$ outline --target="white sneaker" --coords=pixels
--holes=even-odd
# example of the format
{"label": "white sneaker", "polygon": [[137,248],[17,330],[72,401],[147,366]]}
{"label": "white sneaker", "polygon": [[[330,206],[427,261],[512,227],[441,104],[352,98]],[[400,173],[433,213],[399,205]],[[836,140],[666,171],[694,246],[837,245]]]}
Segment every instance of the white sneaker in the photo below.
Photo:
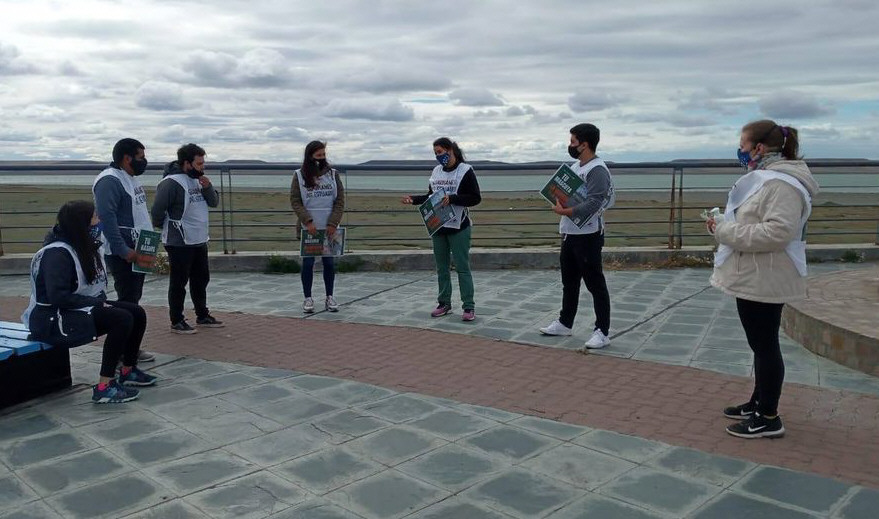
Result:
{"label": "white sneaker", "polygon": [[601,349],[610,344],[610,339],[600,329],[596,329],[593,333],[591,337],[585,342],[584,347],[588,349]]}
{"label": "white sneaker", "polygon": [[326,297],[325,304],[325,310],[332,312],[338,312],[338,304],[332,295]]}
{"label": "white sneaker", "polygon": [[314,311],[314,301],[312,297],[308,297],[304,299],[303,308],[303,312],[306,313],[313,313]]}
{"label": "white sneaker", "polygon": [[572,333],[572,329],[565,326],[558,320],[554,320],[550,325],[540,328],[539,331],[545,335],[560,336],[570,336]]}

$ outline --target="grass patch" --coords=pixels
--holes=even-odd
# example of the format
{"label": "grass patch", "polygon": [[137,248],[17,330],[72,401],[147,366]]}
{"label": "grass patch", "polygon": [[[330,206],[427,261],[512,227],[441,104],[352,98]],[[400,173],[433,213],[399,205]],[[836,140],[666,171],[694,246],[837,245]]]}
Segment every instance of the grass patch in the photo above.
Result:
{"label": "grass patch", "polygon": [[348,273],[360,271],[366,263],[364,260],[356,256],[346,257],[340,260],[336,264],[336,271],[340,273]]}
{"label": "grass patch", "polygon": [[265,272],[271,274],[284,274],[297,273],[301,272],[301,267],[298,261],[279,255],[272,255],[267,259]]}

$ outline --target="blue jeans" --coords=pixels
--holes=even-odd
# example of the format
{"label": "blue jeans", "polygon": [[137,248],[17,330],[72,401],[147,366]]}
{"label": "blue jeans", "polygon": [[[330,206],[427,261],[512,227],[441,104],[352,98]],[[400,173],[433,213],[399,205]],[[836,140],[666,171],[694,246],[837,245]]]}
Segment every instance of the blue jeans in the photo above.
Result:
{"label": "blue jeans", "polygon": [[[302,261],[301,279],[305,298],[312,297],[313,272],[315,261],[315,257],[305,257]],[[326,295],[333,295],[335,273],[334,264],[334,257],[330,256],[322,256],[323,273],[323,278],[325,287]]]}

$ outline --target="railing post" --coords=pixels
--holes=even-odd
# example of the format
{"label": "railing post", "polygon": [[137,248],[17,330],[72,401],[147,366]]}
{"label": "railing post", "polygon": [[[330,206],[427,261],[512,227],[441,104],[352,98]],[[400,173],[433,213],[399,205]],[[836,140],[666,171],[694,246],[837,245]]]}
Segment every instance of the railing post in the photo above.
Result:
{"label": "railing post", "polygon": [[232,185],[232,171],[229,167],[228,172],[229,209],[229,239],[232,249],[231,254],[236,254],[237,252],[234,236],[234,210],[233,199],[234,191]]}
{"label": "railing post", "polygon": [[679,166],[675,168],[675,173],[679,173],[680,177],[680,180],[678,184],[678,203],[677,226],[678,241],[676,249],[681,249],[683,245],[683,219],[684,197],[683,191],[684,179],[683,167]]}
{"label": "railing post", "polygon": [[677,170],[673,168],[670,196],[669,214],[668,237],[667,245],[668,249],[673,249],[675,244],[674,231],[675,212],[676,192],[675,193],[676,185],[676,178]]}
{"label": "railing post", "polygon": [[226,231],[226,222],[225,197],[225,182],[224,177],[229,169],[223,167],[220,171],[220,205],[221,210],[222,232],[222,236],[223,250],[224,254],[229,254],[228,249]]}
{"label": "railing post", "polygon": [[[345,232],[345,245],[347,249],[345,252],[348,253],[350,252],[350,241],[351,237],[348,217],[348,212],[343,209],[343,213]],[[347,175],[348,175],[347,169],[343,168],[336,168],[343,177],[345,197],[347,203],[347,200],[350,200],[350,193],[348,187],[348,179]]]}
{"label": "railing post", "polygon": [[[2,234],[2,222],[0,222],[0,256],[4,255],[3,245]],[[0,206],[0,212],[2,212],[2,206]]]}

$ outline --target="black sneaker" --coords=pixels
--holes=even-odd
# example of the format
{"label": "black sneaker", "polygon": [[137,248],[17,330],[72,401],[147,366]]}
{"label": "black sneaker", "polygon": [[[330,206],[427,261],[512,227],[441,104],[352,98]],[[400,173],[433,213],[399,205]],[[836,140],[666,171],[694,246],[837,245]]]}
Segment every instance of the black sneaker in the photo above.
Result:
{"label": "black sneaker", "polygon": [[223,322],[216,319],[213,316],[209,315],[202,318],[197,318],[196,322],[197,326],[201,327],[218,328],[226,326]]}
{"label": "black sneaker", "polygon": [[728,418],[740,420],[744,420],[753,416],[757,409],[756,403],[750,402],[736,406],[724,408],[723,414]]}
{"label": "black sneaker", "polygon": [[781,437],[786,433],[780,417],[768,419],[755,412],[753,416],[745,420],[727,427],[726,430],[729,434],[737,437],[749,439],[754,438],[776,438]]}
{"label": "black sneaker", "polygon": [[189,325],[185,320],[182,320],[177,323],[171,325],[171,332],[179,334],[192,334],[197,333],[197,330]]}

